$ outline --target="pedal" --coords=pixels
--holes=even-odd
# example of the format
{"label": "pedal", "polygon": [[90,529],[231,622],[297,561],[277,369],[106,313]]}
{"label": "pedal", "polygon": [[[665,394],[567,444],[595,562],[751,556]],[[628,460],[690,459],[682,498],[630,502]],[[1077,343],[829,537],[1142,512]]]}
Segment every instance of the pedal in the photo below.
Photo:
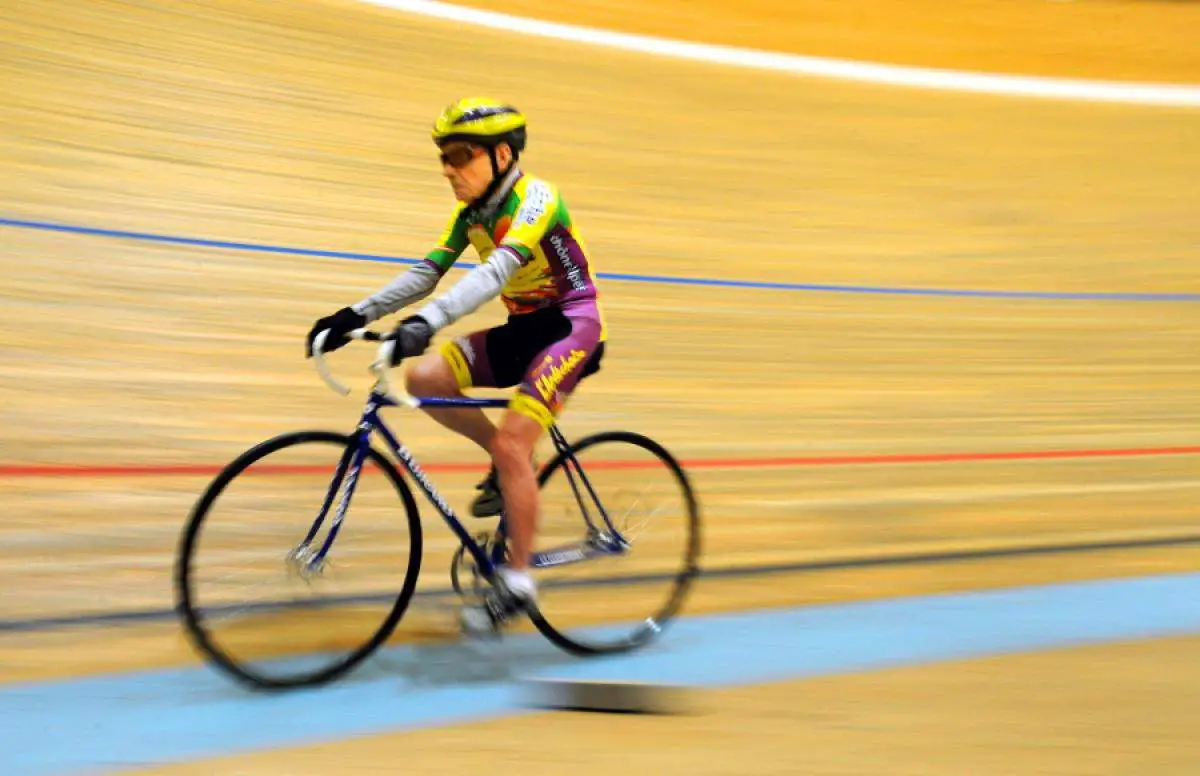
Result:
{"label": "pedal", "polygon": [[473,639],[482,640],[497,641],[502,638],[502,633],[496,625],[488,611],[485,603],[481,600],[478,604],[464,605],[460,611],[459,618],[460,629],[463,635]]}

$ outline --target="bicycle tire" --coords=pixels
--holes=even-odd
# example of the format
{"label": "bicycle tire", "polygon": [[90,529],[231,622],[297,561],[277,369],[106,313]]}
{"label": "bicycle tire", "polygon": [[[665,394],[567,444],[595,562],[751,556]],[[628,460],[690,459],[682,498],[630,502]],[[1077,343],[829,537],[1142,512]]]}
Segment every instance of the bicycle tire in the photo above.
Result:
{"label": "bicycle tire", "polygon": [[539,488],[543,488],[557,472],[561,471],[570,459],[568,454],[575,455],[595,446],[608,443],[631,444],[649,452],[665,465],[678,484],[687,507],[688,538],[681,568],[671,576],[671,593],[660,608],[625,635],[612,640],[599,641],[568,633],[554,626],[540,610],[530,611],[530,619],[541,634],[561,649],[576,656],[595,656],[633,651],[649,644],[658,638],[678,613],[699,573],[698,559],[701,551],[700,512],[695,492],[683,468],[667,449],[645,435],[627,431],[606,431],[587,436],[571,444],[567,452],[560,452],[538,473]]}
{"label": "bicycle tire", "polygon": [[195,609],[192,582],[193,556],[201,528],[213,504],[229,484],[248,467],[273,453],[296,446],[315,442],[346,446],[356,443],[355,435],[316,430],[288,432],[266,440],[246,450],[225,466],[209,484],[194,505],[180,540],[176,562],[175,584],[177,612],[194,647],[214,665],[239,682],[257,689],[280,690],[316,686],[339,678],[359,665],[386,641],[398,625],[412,598],[420,571],[422,556],[422,532],[418,509],[411,490],[393,463],[368,444],[366,455],[389,479],[403,504],[410,538],[409,559],[404,581],[383,622],[368,640],[336,662],[320,670],[282,678],[271,677],[242,664],[219,647],[203,625],[203,619]]}

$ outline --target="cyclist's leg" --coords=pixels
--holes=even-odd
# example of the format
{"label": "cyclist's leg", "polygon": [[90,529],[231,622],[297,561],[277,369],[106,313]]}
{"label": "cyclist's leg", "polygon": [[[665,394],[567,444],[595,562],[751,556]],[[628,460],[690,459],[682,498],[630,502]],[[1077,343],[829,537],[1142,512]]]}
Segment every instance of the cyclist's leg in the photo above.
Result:
{"label": "cyclist's leg", "polygon": [[546,321],[514,348],[515,353],[541,340],[531,359],[528,352],[518,354],[527,365],[519,386],[493,437],[492,458],[498,473],[507,523],[509,562],[497,570],[504,584],[487,597],[481,607],[463,609],[463,625],[469,632],[496,631],[503,622],[537,598],[536,586],[528,570],[539,513],[539,494],[534,469],[530,462],[535,445],[562,410],[566,400],[581,379],[597,371],[604,347],[600,342],[601,326],[597,319],[584,317]]}
{"label": "cyclist's leg", "polygon": [[[502,325],[468,334],[446,342],[436,352],[428,354],[409,371],[407,381],[409,393],[420,396],[462,397],[465,390],[474,387],[508,388],[517,384],[536,350],[538,337],[547,342],[560,337],[570,330],[569,323],[559,315],[557,319],[544,315],[511,317]],[[428,408],[426,413],[440,424],[471,439],[491,456],[496,426],[480,408]],[[479,492],[469,507],[471,514],[477,518],[501,514],[503,504],[494,462],[485,478],[475,486]]]}
{"label": "cyclist's leg", "polygon": [[590,317],[570,318],[570,330],[567,335],[549,344],[530,362],[523,379],[509,405],[493,439],[493,459],[497,466],[501,489],[504,493],[510,543],[510,568],[519,571],[527,571],[537,524],[538,512],[538,490],[534,471],[529,462],[535,445],[545,431],[552,425],[580,380],[598,370],[603,351],[600,321]]}
{"label": "cyclist's leg", "polygon": [[[425,354],[406,374],[406,389],[411,395],[418,396],[463,398],[465,389],[474,386],[489,386],[495,383],[488,363],[486,341],[491,330],[481,330],[444,343],[437,351]],[[470,439],[490,454],[497,426],[478,407],[456,407],[452,408],[424,408],[425,412],[439,424]]]}
{"label": "cyclist's leg", "polygon": [[492,457],[496,467],[506,515],[510,557],[508,567],[520,571],[527,571],[535,533],[538,513],[538,490],[535,473],[531,460],[534,448],[545,431],[544,425],[523,412],[510,408],[501,419],[493,442]]}

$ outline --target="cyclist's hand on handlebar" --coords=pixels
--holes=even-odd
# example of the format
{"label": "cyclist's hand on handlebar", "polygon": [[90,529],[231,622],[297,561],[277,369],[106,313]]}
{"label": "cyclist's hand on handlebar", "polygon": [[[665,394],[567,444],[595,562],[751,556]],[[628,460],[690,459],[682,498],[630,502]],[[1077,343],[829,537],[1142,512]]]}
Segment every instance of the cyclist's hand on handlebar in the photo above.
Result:
{"label": "cyclist's hand on handlebar", "polygon": [[307,335],[305,354],[306,358],[311,357],[315,338],[322,331],[328,329],[330,333],[324,344],[323,352],[332,352],[346,345],[349,341],[347,334],[366,325],[366,317],[345,306],[332,315],[317,320]]}
{"label": "cyclist's hand on handlebar", "polygon": [[391,366],[397,366],[403,359],[419,355],[426,350],[434,333],[432,328],[426,320],[419,316],[412,316],[400,322],[393,331],[393,338],[395,345],[392,353]]}

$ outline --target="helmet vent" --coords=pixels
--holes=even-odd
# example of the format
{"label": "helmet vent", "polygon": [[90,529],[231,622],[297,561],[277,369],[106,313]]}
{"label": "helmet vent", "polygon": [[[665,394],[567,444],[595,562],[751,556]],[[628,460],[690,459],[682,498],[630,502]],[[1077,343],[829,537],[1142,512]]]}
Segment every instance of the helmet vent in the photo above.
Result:
{"label": "helmet vent", "polygon": [[484,106],[469,110],[456,119],[452,124],[457,125],[471,122],[498,115],[513,114],[517,114],[516,110],[510,107],[500,107]]}

